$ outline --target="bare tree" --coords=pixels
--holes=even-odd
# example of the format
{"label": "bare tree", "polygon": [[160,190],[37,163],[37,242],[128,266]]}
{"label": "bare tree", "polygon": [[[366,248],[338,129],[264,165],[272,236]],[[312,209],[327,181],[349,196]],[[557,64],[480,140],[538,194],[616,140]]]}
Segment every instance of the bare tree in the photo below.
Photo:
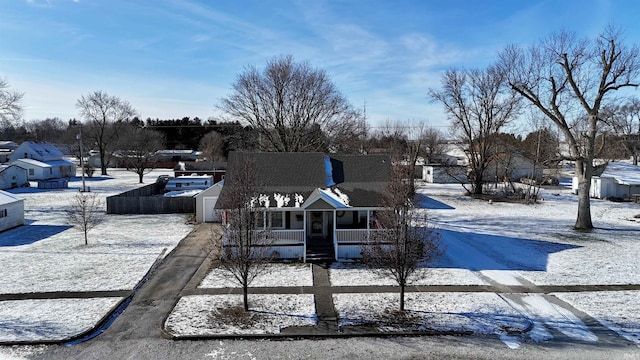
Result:
{"label": "bare tree", "polygon": [[96,193],[88,193],[78,192],[71,200],[70,208],[67,213],[67,219],[73,226],[81,230],[84,234],[84,239],[85,245],[88,245],[88,232],[103,221],[102,202],[98,197]]}
{"label": "bare tree", "polygon": [[470,169],[468,176],[471,181],[471,194],[483,194],[484,175],[492,156],[495,152],[495,142],[490,138],[500,133],[518,114],[520,107],[519,97],[507,87],[505,74],[496,66],[491,66],[485,69],[463,70],[452,69],[445,72],[442,78],[442,90],[430,89],[429,94],[431,99],[442,103],[451,122],[452,131],[459,140],[467,145],[467,156]]}
{"label": "bare tree", "polygon": [[406,179],[408,172],[406,167],[395,166],[392,175],[392,179],[381,201],[382,210],[376,212],[376,222],[381,229],[373,233],[371,242],[362,244],[361,249],[363,263],[380,276],[391,278],[400,286],[400,312],[405,310],[405,292],[406,286],[412,283],[422,273],[417,270],[426,266],[441,254],[439,238],[432,228],[428,227],[426,213],[417,211],[413,204],[412,187]]}
{"label": "bare tree", "polygon": [[220,266],[243,288],[243,302],[245,311],[249,311],[248,300],[248,287],[257,276],[268,270],[268,263],[275,257],[271,247],[273,241],[266,224],[264,210],[258,207],[257,201],[260,191],[253,170],[253,163],[248,153],[244,156],[238,156],[230,162],[229,172],[223,189],[226,198],[225,211],[225,225],[223,230],[222,247],[220,254]]}
{"label": "bare tree", "polygon": [[161,150],[164,146],[165,138],[163,133],[143,127],[132,124],[128,124],[123,129],[118,139],[119,148],[127,170],[136,173],[139,177],[139,183],[143,183],[143,176],[153,170],[155,166],[154,156],[156,151]]}
{"label": "bare tree", "polygon": [[224,153],[225,139],[219,132],[215,131],[210,131],[204,135],[199,144],[199,149],[203,154],[207,160],[212,161],[224,161],[225,159]]}
{"label": "bare tree", "polygon": [[313,68],[306,62],[298,63],[290,56],[271,58],[265,69],[261,71],[252,66],[246,68],[237,78],[233,85],[233,94],[221,101],[220,109],[233,119],[247,123],[258,131],[261,137],[260,145],[264,150],[286,152],[313,151],[325,151],[336,141],[343,142],[345,138],[359,133],[361,115],[337,89],[325,71]]}
{"label": "bare tree", "polygon": [[136,112],[129,103],[115,96],[111,96],[102,91],[96,91],[86,96],[83,94],[76,104],[81,116],[88,122],[86,127],[84,128],[85,138],[92,142],[99,152],[102,175],[107,175],[107,166],[110,155],[117,140],[119,127],[125,122],[136,115]]}
{"label": "bare tree", "polygon": [[634,97],[622,104],[614,106],[611,110],[612,111],[611,122],[611,126],[614,132],[617,136],[628,153],[630,153],[632,157],[634,165],[638,165],[638,157],[640,153],[640,99]]}
{"label": "bare tree", "polygon": [[575,161],[578,181],[578,211],[574,229],[589,230],[593,228],[590,206],[590,190],[596,154],[596,138],[603,124],[601,111],[605,102],[615,91],[628,87],[637,87],[640,70],[639,51],[637,46],[628,47],[622,42],[620,30],[608,26],[601,35],[594,39],[578,39],[575,34],[564,32],[555,33],[527,49],[516,46],[508,46],[499,55],[502,68],[508,79],[509,86],[526,100],[529,104],[543,113],[547,119],[553,122],[562,133],[569,147],[570,155],[565,159]]}
{"label": "bare tree", "polygon": [[437,129],[432,127],[428,127],[425,131],[423,137],[423,142],[425,153],[425,161],[431,163],[435,162],[440,161],[439,157],[444,153],[445,147],[444,143],[445,139],[444,135],[441,131]]}
{"label": "bare tree", "polygon": [[11,125],[11,123],[22,118],[23,109],[20,103],[24,94],[16,91],[10,90],[8,82],[4,79],[0,78],[0,126],[5,127]]}

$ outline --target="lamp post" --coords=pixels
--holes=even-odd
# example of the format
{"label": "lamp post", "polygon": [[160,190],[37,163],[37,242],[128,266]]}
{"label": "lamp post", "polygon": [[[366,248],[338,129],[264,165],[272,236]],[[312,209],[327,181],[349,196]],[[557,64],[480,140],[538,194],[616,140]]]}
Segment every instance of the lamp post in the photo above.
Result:
{"label": "lamp post", "polygon": [[85,178],[84,174],[85,170],[84,163],[83,142],[82,135],[82,124],[80,124],[79,127],[79,133],[76,137],[77,140],[79,140],[80,154],[81,177],[82,179],[82,192],[86,192],[85,185]]}

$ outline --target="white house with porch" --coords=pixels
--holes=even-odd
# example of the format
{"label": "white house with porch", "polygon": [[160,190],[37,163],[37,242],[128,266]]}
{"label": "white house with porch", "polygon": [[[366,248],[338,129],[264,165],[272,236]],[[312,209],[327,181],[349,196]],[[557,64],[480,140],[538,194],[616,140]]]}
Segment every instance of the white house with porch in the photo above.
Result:
{"label": "white house with porch", "polygon": [[[250,163],[252,171],[261,190],[256,200],[255,210],[263,213],[263,229],[267,229],[275,240],[271,246],[280,258],[308,261],[359,258],[361,245],[371,239],[373,233],[381,230],[376,227],[375,216],[381,196],[389,182],[391,170],[391,158],[387,155],[326,155],[322,153],[248,153],[232,152],[229,157],[225,184],[234,181],[241,165]],[[216,209],[223,212],[229,209],[230,186],[224,186],[216,203]],[[223,225],[229,217],[223,216]]]}

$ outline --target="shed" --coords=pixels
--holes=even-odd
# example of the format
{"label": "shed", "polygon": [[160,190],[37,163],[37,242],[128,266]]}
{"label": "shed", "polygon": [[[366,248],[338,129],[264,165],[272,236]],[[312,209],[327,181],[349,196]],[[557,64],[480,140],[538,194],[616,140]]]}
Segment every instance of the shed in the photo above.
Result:
{"label": "shed", "polygon": [[24,200],[10,193],[0,190],[0,231],[2,231],[25,224],[24,223]]}
{"label": "shed", "polygon": [[200,193],[196,197],[196,222],[200,223],[207,222],[220,222],[221,220],[218,211],[215,210],[215,206],[218,198],[223,186],[224,181],[220,181]]}
{"label": "shed", "polygon": [[[627,200],[631,200],[634,194],[640,194],[640,167],[622,162],[610,162],[605,164],[600,174],[596,173],[592,178],[590,196],[594,198],[604,199],[607,198],[615,198]],[[574,176],[572,186],[573,192],[577,194],[578,186],[577,178]]]}
{"label": "shed", "polygon": [[29,182],[27,176],[27,171],[24,169],[12,164],[13,165],[8,165],[0,166],[0,190],[4,190],[18,187],[22,187],[29,186]]}

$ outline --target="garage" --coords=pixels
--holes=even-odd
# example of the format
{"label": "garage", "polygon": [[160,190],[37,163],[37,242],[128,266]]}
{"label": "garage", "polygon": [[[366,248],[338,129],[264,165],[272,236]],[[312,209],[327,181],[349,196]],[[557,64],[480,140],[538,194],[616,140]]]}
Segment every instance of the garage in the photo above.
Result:
{"label": "garage", "polygon": [[223,181],[221,181],[203,191],[195,197],[196,199],[196,220],[198,223],[209,222],[220,222],[220,217],[214,209],[219,195],[223,185]]}

